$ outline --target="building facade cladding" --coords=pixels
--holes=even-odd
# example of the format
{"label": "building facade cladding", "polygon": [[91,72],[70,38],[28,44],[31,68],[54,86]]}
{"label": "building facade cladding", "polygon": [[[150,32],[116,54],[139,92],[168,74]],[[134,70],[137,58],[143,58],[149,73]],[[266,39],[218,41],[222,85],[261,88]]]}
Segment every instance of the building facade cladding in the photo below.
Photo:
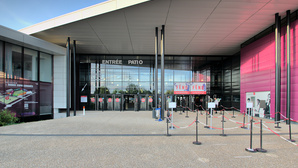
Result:
{"label": "building facade cladding", "polygon": [[[155,90],[154,84],[155,64],[154,56],[145,55],[141,56],[102,55],[87,55],[79,54],[79,69],[77,87],[77,92],[81,94],[76,98],[79,103],[78,108],[81,109],[85,106],[87,110],[126,110],[125,100],[130,98],[133,99],[137,98],[140,103],[133,109],[142,110],[152,110],[155,100],[154,96]],[[189,101],[188,107],[195,108],[194,104],[199,105],[204,104],[207,100],[206,96],[221,98],[221,104],[227,107],[235,106],[239,108],[240,90],[240,59],[238,54],[234,56],[165,56],[165,91],[166,97],[172,101],[182,100],[181,97],[186,97]],[[174,94],[174,87],[175,83],[189,83],[191,82],[199,82],[206,83],[207,91],[206,95],[178,95]],[[158,85],[159,87],[158,94],[160,94],[161,78],[159,66],[158,69]],[[117,101],[121,104],[119,106],[112,103]],[[141,102],[145,103],[142,106]]]}
{"label": "building facade cladding", "polygon": [[53,116],[53,97],[52,74],[53,66],[52,62],[53,56],[49,54],[41,52],[9,43],[8,42],[0,41],[0,73],[1,71],[0,80],[0,109],[7,109],[16,114],[16,116],[24,119],[33,117],[40,118],[40,116]]}
{"label": "building facade cladding", "polygon": [[[275,37],[274,32],[246,46],[241,49],[241,88],[240,94],[241,104],[240,102],[241,111],[245,111],[246,105],[247,93],[250,92],[256,93],[257,92],[263,92],[265,91],[270,92],[269,102],[270,106],[270,117],[273,118],[275,117],[275,53]],[[297,56],[298,42],[298,20],[296,20],[291,23],[290,36],[291,40],[290,44],[291,50],[291,101],[291,116],[294,120],[298,120],[298,112],[295,110],[298,109],[298,60]],[[282,27],[281,32],[281,114],[286,117],[286,108],[287,76],[287,60],[286,27]],[[281,120],[285,118],[281,116]]]}

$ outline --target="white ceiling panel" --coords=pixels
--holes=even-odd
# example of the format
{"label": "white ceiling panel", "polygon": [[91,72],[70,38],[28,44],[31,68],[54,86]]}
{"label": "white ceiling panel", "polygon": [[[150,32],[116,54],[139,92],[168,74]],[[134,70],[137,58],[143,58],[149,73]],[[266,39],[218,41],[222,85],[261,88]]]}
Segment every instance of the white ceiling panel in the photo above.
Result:
{"label": "white ceiling panel", "polygon": [[275,15],[278,11],[284,18],[286,10],[292,10],[292,12],[298,9],[298,0],[153,0],[107,13],[62,25],[43,30],[32,35],[45,40],[64,46],[66,41],[67,37],[77,41],[77,51],[82,53],[115,54],[154,54],[154,45],[155,27],[159,27],[159,40],[160,34],[161,25],[165,25],[166,41],[166,54],[185,55],[232,55],[240,51],[240,45],[247,40],[275,23]]}

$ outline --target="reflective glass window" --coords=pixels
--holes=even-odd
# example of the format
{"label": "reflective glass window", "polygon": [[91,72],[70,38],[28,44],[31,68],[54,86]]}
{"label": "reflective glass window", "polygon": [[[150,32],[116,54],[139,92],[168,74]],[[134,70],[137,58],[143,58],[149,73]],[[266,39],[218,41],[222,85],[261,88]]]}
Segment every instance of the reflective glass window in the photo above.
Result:
{"label": "reflective glass window", "polygon": [[22,49],[21,47],[6,43],[5,48],[5,66],[6,78],[15,79],[21,79],[22,77],[22,71],[23,67],[22,58]]}
{"label": "reflective glass window", "polygon": [[3,43],[4,42],[0,41],[0,69],[1,75],[0,73],[0,78],[3,78],[4,77],[3,68]]}
{"label": "reflective glass window", "polygon": [[38,52],[33,50],[27,49],[25,47],[24,52],[24,78],[28,80],[38,81]]}
{"label": "reflective glass window", "polygon": [[40,53],[40,81],[45,82],[52,82],[52,55],[47,54],[43,53]]}

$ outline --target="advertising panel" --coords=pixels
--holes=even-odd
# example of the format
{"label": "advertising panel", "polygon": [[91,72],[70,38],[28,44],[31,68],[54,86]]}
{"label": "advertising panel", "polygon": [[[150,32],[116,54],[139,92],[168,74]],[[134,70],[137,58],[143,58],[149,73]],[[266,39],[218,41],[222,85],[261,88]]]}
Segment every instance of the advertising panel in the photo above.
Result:
{"label": "advertising panel", "polygon": [[174,86],[174,94],[206,94],[206,83],[193,82],[189,83],[182,82],[180,83],[175,83]]}
{"label": "advertising panel", "polygon": [[11,80],[7,79],[5,85],[5,90],[0,93],[0,100],[1,108],[4,109],[8,109],[16,114],[18,117],[23,116],[32,116],[37,115],[37,110],[39,105],[37,92],[38,90],[38,82],[25,81],[15,80],[11,79]]}
{"label": "advertising panel", "polygon": [[247,92],[246,95],[246,104],[248,104],[252,105],[246,108],[252,108],[252,115],[255,116],[265,118],[269,118],[270,116],[270,103],[271,105],[270,96],[270,91],[264,91],[260,92]]}

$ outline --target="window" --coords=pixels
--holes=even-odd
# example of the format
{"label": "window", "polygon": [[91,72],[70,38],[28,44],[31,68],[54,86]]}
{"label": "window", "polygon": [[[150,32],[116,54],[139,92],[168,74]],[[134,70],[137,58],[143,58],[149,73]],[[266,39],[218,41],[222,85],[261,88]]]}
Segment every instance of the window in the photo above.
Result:
{"label": "window", "polygon": [[3,78],[4,73],[3,72],[3,44],[0,40],[0,69],[1,75],[0,73],[0,78]]}
{"label": "window", "polygon": [[38,80],[38,52],[33,50],[27,49],[25,49],[24,52],[24,79],[36,81]]}
{"label": "window", "polygon": [[22,57],[22,49],[21,47],[6,43],[5,48],[5,57],[6,67],[5,65],[6,78],[14,79],[18,79],[22,78]]}
{"label": "window", "polygon": [[43,82],[52,82],[52,56],[48,54],[42,53],[40,53],[40,81]]}

